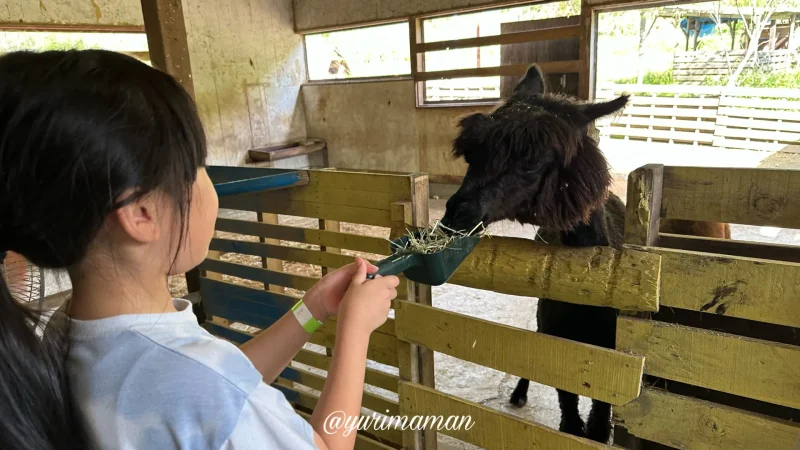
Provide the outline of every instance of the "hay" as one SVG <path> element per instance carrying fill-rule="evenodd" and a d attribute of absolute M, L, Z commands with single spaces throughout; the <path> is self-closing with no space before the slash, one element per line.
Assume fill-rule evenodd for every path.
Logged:
<path fill-rule="evenodd" d="M 443 225 L 439 221 L 435 221 L 429 228 L 421 229 L 415 234 L 408 230 L 407 239 L 404 245 L 399 245 L 395 241 L 389 240 L 392 246 L 397 249 L 396 252 L 423 254 L 430 254 L 439 252 L 444 250 L 452 244 L 462 238 L 466 237 L 487 235 L 486 230 L 482 222 L 477 225 L 469 232 L 457 231 Z"/>

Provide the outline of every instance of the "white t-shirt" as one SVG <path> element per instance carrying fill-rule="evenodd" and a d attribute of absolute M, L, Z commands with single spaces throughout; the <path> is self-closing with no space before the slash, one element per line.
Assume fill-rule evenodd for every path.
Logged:
<path fill-rule="evenodd" d="M 188 301 L 177 298 L 174 302 L 177 313 L 126 315 L 91 321 L 72 320 L 70 327 L 71 347 L 67 364 L 72 391 L 96 446 L 101 449 L 274 449 L 315 450 L 312 428 L 302 417 L 296 414 L 281 392 L 263 382 L 261 375 L 238 347 L 215 337 L 199 326 Z"/>

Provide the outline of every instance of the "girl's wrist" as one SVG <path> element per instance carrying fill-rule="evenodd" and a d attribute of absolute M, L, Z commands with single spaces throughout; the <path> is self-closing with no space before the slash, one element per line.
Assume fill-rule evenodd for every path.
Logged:
<path fill-rule="evenodd" d="M 315 319 L 321 322 L 325 322 L 329 317 L 329 315 L 320 297 L 314 293 L 309 292 L 304 296 L 302 300 Z"/>

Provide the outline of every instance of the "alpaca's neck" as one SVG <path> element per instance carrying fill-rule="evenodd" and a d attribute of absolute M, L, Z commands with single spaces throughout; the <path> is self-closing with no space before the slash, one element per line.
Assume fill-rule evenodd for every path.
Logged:
<path fill-rule="evenodd" d="M 561 245 L 577 247 L 594 246 L 608 246 L 609 242 L 604 225 L 604 212 L 601 207 L 591 213 L 590 219 L 588 223 L 580 223 L 572 231 L 561 231 Z"/>

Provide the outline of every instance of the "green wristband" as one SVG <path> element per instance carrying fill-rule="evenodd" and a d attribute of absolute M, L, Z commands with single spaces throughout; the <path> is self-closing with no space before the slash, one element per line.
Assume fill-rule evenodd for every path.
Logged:
<path fill-rule="evenodd" d="M 323 323 L 314 318 L 302 299 L 293 306 L 292 311 L 297 320 L 308 333 L 313 334 Z"/>

